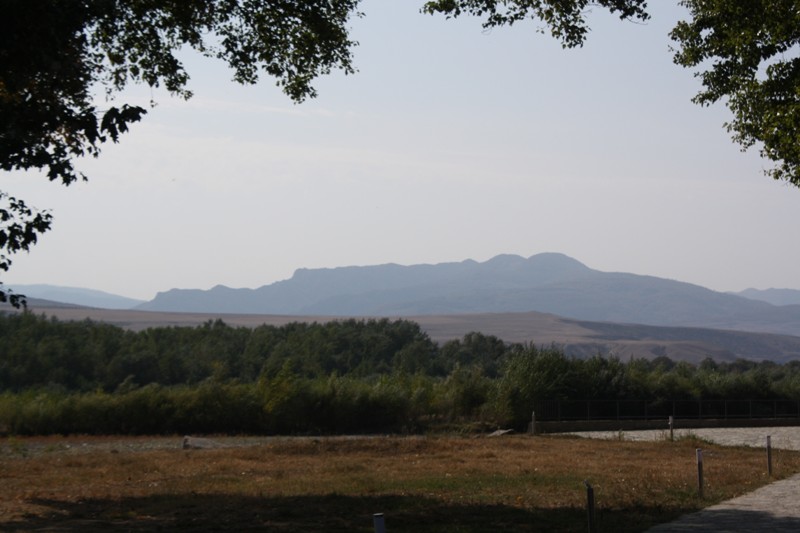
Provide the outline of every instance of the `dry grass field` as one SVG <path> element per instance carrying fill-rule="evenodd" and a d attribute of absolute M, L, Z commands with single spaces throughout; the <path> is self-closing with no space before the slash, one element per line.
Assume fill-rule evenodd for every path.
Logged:
<path fill-rule="evenodd" d="M 373 513 L 384 512 L 388 532 L 586 531 L 586 479 L 595 487 L 599 531 L 642 531 L 657 523 L 752 490 L 769 482 L 763 449 L 721 447 L 689 437 L 675 442 L 638 442 L 557 437 L 506 436 L 495 438 L 433 436 L 429 437 L 357 437 L 272 439 L 214 438 L 215 448 L 182 450 L 180 438 L 135 439 L 91 437 L 7 438 L 0 447 L 0 531 L 188 531 L 371 532 Z M 776 451 L 773 460 L 773 478 L 781 478 L 800 471 L 800 452 Z M 697 497 L 695 448 L 704 448 L 705 498 Z"/>

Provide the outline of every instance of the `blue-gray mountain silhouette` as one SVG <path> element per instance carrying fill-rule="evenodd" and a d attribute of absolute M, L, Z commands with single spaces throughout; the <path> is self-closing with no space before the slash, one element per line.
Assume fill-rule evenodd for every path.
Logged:
<path fill-rule="evenodd" d="M 145 302 L 139 300 L 92 289 L 58 286 L 46 284 L 16 284 L 8 286 L 14 293 L 24 295 L 30 304 L 37 300 L 45 300 L 55 303 L 76 305 L 108 309 L 130 309 Z"/>
<path fill-rule="evenodd" d="M 751 299 L 756 300 L 764 301 L 777 306 L 796 305 L 800 305 L 800 290 L 792 289 L 786 289 L 772 288 L 760 290 L 751 288 L 745 290 L 734 294 Z"/>
<path fill-rule="evenodd" d="M 160 293 L 151 301 L 136 307 L 142 310 L 158 311 L 346 316 L 398 316 L 539 311 L 575 319 L 666 326 L 691 326 L 800 335 L 800 305 L 778 306 L 673 280 L 627 273 L 614 273 L 595 270 L 563 254 L 545 253 L 525 258 L 514 255 L 500 255 L 482 263 L 471 260 L 456 263 L 404 266 L 394 264 L 317 269 L 298 269 L 290 279 L 253 289 L 234 289 L 219 285 L 209 290 L 175 289 Z"/>

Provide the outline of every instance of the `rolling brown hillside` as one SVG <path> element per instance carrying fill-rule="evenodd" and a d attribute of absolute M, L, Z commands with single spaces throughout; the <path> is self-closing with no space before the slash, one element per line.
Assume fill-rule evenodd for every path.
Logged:
<path fill-rule="evenodd" d="M 800 358 L 800 337 L 763 333 L 755 333 L 706 328 L 664 327 L 574 320 L 536 312 L 403 316 L 389 317 L 414 320 L 437 342 L 460 338 L 467 333 L 475 331 L 496 336 L 508 342 L 529 342 L 539 345 L 558 345 L 571 355 L 582 357 L 598 354 L 613 354 L 624 359 L 632 357 L 651 358 L 666 356 L 672 359 L 698 362 L 707 357 L 720 361 L 738 358 L 784 362 Z M 322 322 L 337 319 L 330 316 L 259 315 L 255 314 L 185 313 L 95 309 L 72 306 L 51 306 L 47 304 L 31 302 L 30 310 L 35 313 L 55 317 L 61 320 L 95 320 L 137 330 L 161 326 L 196 326 L 210 320 L 220 319 L 229 325 L 251 327 L 263 324 L 280 325 L 292 322 Z"/>

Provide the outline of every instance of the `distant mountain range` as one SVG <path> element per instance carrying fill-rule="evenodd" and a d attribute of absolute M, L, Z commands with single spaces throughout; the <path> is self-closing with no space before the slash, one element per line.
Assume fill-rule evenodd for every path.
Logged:
<path fill-rule="evenodd" d="M 677 327 L 696 327 L 800 335 L 800 304 L 776 305 L 765 300 L 774 294 L 770 291 L 747 291 L 741 295 L 717 292 L 692 284 L 649 276 L 595 270 L 564 254 L 544 253 L 525 258 L 514 255 L 500 255 L 482 263 L 471 260 L 456 263 L 404 266 L 394 264 L 317 269 L 298 269 L 290 279 L 253 289 L 234 289 L 219 285 L 209 290 L 175 289 L 160 293 L 151 301 L 137 305 L 137 310 L 200 313 L 230 313 L 335 316 L 397 316 L 524 312 L 535 311 L 581 320 Z"/>
<path fill-rule="evenodd" d="M 11 288 L 28 296 L 31 310 L 70 321 L 89 318 L 135 329 L 168 325 L 196 325 L 218 317 L 232 325 L 285 324 L 292 321 L 324 321 L 344 316 L 406 318 L 416 321 L 438 342 L 460 337 L 473 330 L 512 342 L 555 343 L 577 357 L 609 352 L 624 358 L 667 356 L 674 359 L 697 362 L 708 356 L 720 361 L 741 358 L 785 362 L 800 358 L 800 291 L 776 289 L 720 293 L 696 285 L 649 276 L 596 271 L 565 255 L 549 253 L 526 258 L 506 254 L 482 263 L 471 261 L 415 266 L 386 265 L 324 269 L 299 269 L 292 278 L 255 289 L 232 289 L 220 285 L 210 290 L 171 290 L 158 294 L 152 301 L 143 302 L 98 291 L 42 285 L 18 285 Z"/>
<path fill-rule="evenodd" d="M 750 288 L 734 294 L 756 300 L 764 301 L 777 306 L 796 305 L 800 305 L 800 290 L 790 289 L 779 289 L 773 288 L 762 290 Z"/>
<path fill-rule="evenodd" d="M 28 299 L 45 300 L 52 302 L 107 309 L 130 309 L 144 303 L 144 301 L 120 296 L 97 290 L 91 289 L 57 286 L 45 284 L 29 284 L 27 285 L 12 285 L 8 287 L 15 293 L 25 295 Z"/>
<path fill-rule="evenodd" d="M 161 325 L 189 325 L 220 317 L 231 324 L 250 325 L 311 320 L 322 321 L 337 317 L 405 317 L 416 321 L 439 342 L 476 330 L 513 342 L 557 343 L 574 355 L 613 353 L 621 356 L 654 357 L 660 355 L 694 361 L 710 356 L 723 361 L 738 357 L 786 361 L 800 357 L 800 291 L 786 289 L 748 290 L 741 293 L 720 293 L 692 284 L 648 276 L 596 271 L 565 255 L 549 253 L 526 258 L 505 254 L 482 263 L 474 261 L 414 266 L 387 265 L 297 270 L 292 278 L 255 289 L 232 289 L 220 285 L 210 290 L 172 290 L 160 293 L 152 301 L 144 302 L 99 291 L 43 285 L 17 285 L 10 288 L 28 296 L 31 309 L 64 319 L 90 318 L 137 329 Z"/>

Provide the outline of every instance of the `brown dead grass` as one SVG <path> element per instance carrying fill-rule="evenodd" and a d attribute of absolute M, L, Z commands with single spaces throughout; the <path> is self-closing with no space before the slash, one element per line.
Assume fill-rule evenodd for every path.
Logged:
<path fill-rule="evenodd" d="M 576 438 L 515 436 L 499 438 L 403 437 L 284 439 L 258 445 L 186 451 L 180 449 L 177 436 L 172 449 L 127 448 L 120 439 L 82 438 L 83 447 L 64 439 L 19 439 L 6 443 L 0 456 L 0 529 L 5 531 L 56 530 L 173 530 L 372 531 L 372 513 L 384 512 L 389 531 L 576 531 L 585 529 L 585 479 L 594 485 L 601 531 L 638 531 L 715 502 L 742 494 L 768 482 L 764 450 L 722 447 L 692 440 L 651 443 L 589 440 Z M 775 479 L 800 471 L 800 453 L 775 451 L 773 471 Z M 705 499 L 697 498 L 695 448 L 704 448 Z"/>

